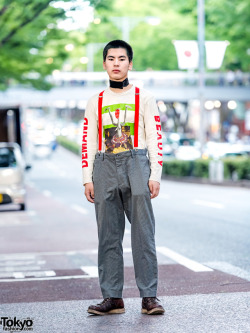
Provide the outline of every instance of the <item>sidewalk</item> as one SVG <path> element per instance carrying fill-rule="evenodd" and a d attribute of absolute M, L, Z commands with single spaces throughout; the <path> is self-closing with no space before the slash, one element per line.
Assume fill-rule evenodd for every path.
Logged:
<path fill-rule="evenodd" d="M 250 322 L 249 318 L 250 300 L 250 292 L 245 293 L 239 293 L 201 294 L 181 296 L 161 297 L 160 298 L 166 311 L 165 315 L 151 316 L 141 314 L 140 311 L 141 302 L 140 298 L 128 298 L 124 299 L 125 303 L 126 313 L 119 315 L 97 316 L 88 315 L 87 311 L 88 305 L 97 303 L 101 300 L 94 300 L 54 302 L 8 304 L 0 305 L 0 311 L 1 317 L 5 316 L 10 318 L 25 319 L 30 318 L 33 322 L 33 332 L 38 333 L 103 333 L 128 333 L 132 332 L 139 333 L 149 332 L 156 333 L 234 333 L 245 333 L 250 332 Z M 2 326 L 0 326 L 0 332 L 2 332 Z"/>

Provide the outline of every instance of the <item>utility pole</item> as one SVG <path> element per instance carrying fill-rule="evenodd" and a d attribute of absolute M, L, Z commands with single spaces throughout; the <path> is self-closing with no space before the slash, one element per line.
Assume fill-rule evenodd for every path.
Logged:
<path fill-rule="evenodd" d="M 197 8 L 198 14 L 198 37 L 199 59 L 199 89 L 200 111 L 200 126 L 199 139 L 201 146 L 201 153 L 202 151 L 204 146 L 206 134 L 205 123 L 205 110 L 204 105 L 205 101 L 204 97 L 205 81 L 205 68 L 204 64 L 205 36 L 205 17 L 204 0 L 198 0 L 198 4 Z"/>
<path fill-rule="evenodd" d="M 138 17 L 128 17 L 125 16 L 121 17 L 110 17 L 110 20 L 115 24 L 117 28 L 121 30 L 122 34 L 122 39 L 128 43 L 129 43 L 130 37 L 130 31 L 134 29 L 140 22 L 145 20 L 144 18 Z"/>
<path fill-rule="evenodd" d="M 121 30 L 122 34 L 122 39 L 128 43 L 130 42 L 130 31 L 131 31 L 141 22 L 145 22 L 150 25 L 154 26 L 159 25 L 161 21 L 160 18 L 152 16 L 140 17 L 130 17 L 125 16 L 121 17 L 110 17 L 110 20 L 115 24 L 117 28 Z"/>
<path fill-rule="evenodd" d="M 94 56 L 97 51 L 105 46 L 105 43 L 88 43 L 86 49 L 87 47 L 87 59 L 88 57 L 87 70 L 89 72 L 93 72 L 94 70 Z"/>

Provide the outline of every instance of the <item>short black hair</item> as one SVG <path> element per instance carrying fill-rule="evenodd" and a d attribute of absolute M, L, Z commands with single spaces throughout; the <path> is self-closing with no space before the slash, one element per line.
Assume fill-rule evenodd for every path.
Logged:
<path fill-rule="evenodd" d="M 105 63 L 107 55 L 109 49 L 114 48 L 122 48 L 126 49 L 127 54 L 129 59 L 129 62 L 131 62 L 133 58 L 133 51 L 131 46 L 126 42 L 122 40 L 115 40 L 111 41 L 104 47 L 103 52 L 103 60 Z"/>

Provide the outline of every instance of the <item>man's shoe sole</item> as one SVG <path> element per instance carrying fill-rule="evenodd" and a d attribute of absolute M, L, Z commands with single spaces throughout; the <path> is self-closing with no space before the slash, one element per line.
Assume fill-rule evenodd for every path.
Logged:
<path fill-rule="evenodd" d="M 89 308 L 87 312 L 91 314 L 100 315 L 118 314 L 126 313 L 125 312 L 125 308 L 120 308 L 122 309 L 114 309 L 107 312 L 101 312 L 96 310 L 90 309 Z"/>
<path fill-rule="evenodd" d="M 165 310 L 161 308 L 155 308 L 149 311 L 145 309 L 142 309 L 141 312 L 143 314 L 153 315 L 160 314 L 164 314 Z"/>

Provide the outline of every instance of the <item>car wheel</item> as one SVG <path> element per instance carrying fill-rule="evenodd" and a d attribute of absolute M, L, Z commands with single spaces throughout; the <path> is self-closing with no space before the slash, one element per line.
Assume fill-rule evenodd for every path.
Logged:
<path fill-rule="evenodd" d="M 24 203 L 22 204 L 20 204 L 20 210 L 23 211 L 27 208 L 26 207 Z"/>

